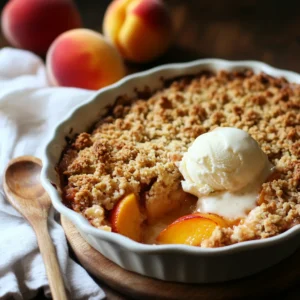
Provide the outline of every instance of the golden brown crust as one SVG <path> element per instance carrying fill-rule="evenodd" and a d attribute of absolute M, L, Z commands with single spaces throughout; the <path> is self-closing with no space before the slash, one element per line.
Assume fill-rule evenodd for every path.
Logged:
<path fill-rule="evenodd" d="M 97 227 L 106 225 L 100 208 L 111 210 L 116 202 L 125 195 L 132 192 L 140 196 L 146 207 L 152 207 L 151 203 L 167 203 L 171 207 L 176 207 L 176 193 L 182 195 L 180 183 L 182 177 L 175 163 L 181 159 L 182 155 L 197 136 L 213 129 L 218 126 L 235 127 L 245 130 L 256 140 L 280 173 L 280 177 L 264 184 L 262 190 L 264 202 L 251 211 L 243 223 L 232 228 L 218 228 L 210 239 L 203 243 L 202 247 L 216 247 L 253 239 L 264 238 L 278 234 L 298 222 L 300 210 L 300 157 L 300 85 L 289 83 L 283 78 L 274 78 L 265 74 L 254 74 L 250 71 L 244 72 L 229 72 L 221 71 L 214 75 L 208 72 L 194 77 L 186 77 L 172 81 L 169 86 L 155 93 L 147 100 L 138 99 L 130 105 L 124 105 L 129 99 L 120 98 L 111 115 L 101 120 L 91 134 L 81 133 L 66 152 L 60 165 L 67 182 L 64 188 L 65 195 L 74 194 L 70 204 L 73 209 L 85 215 L 93 216 L 90 207 L 96 206 L 100 217 L 96 220 L 90 216 L 91 223 Z M 166 212 L 163 208 L 154 208 L 154 214 L 162 214 Z"/>

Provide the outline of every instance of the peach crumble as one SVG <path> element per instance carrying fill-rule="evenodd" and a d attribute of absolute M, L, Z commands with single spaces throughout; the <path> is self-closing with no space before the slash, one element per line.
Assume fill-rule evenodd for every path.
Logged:
<path fill-rule="evenodd" d="M 249 240 L 267 238 L 278 234 L 299 223 L 300 217 L 300 85 L 288 82 L 283 78 L 274 78 L 264 73 L 256 74 L 249 70 L 235 72 L 203 72 L 194 76 L 187 76 L 166 82 L 165 87 L 149 95 L 140 95 L 135 99 L 129 99 L 125 96 L 119 97 L 107 116 L 103 117 L 94 127 L 92 131 L 79 134 L 72 140 L 63 153 L 58 169 L 62 179 L 63 196 L 65 204 L 88 219 L 93 226 L 101 229 L 118 232 L 142 243 L 182 243 L 204 247 L 219 247 Z M 232 218 L 196 210 L 197 197 L 184 191 L 182 187 L 183 177 L 178 166 L 185 153 L 198 136 L 212 131 L 218 127 L 232 127 L 244 130 L 255 140 L 274 168 L 273 173 L 262 183 L 257 195 L 255 207 L 247 211 L 244 217 Z"/>

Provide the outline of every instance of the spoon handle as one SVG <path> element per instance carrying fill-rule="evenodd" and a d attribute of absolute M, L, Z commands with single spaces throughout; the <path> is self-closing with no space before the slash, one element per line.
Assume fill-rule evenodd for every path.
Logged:
<path fill-rule="evenodd" d="M 42 220 L 33 224 L 32 224 L 34 229 L 36 233 L 38 243 L 42 257 L 44 262 L 49 283 L 52 296 L 53 300 L 67 300 L 67 298 L 63 280 L 58 262 L 55 249 L 51 238 L 48 231 L 47 220 Z"/>

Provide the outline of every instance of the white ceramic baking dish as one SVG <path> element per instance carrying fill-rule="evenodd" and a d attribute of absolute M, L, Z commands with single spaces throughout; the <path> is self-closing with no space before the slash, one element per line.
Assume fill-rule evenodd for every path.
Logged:
<path fill-rule="evenodd" d="M 57 126 L 50 139 L 43 156 L 42 183 L 49 194 L 56 209 L 73 223 L 86 241 L 106 257 L 125 269 L 144 275 L 163 280 L 190 283 L 203 283 L 225 281 L 243 277 L 260 271 L 277 263 L 291 254 L 300 246 L 300 225 L 295 226 L 284 233 L 274 237 L 263 240 L 250 241 L 219 248 L 207 249 L 183 245 L 147 245 L 139 243 L 121 235 L 100 230 L 92 227 L 85 218 L 63 205 L 60 191 L 55 186 L 59 187 L 60 183 L 55 167 L 60 159 L 61 153 L 66 145 L 66 137 L 71 137 L 86 130 L 105 113 L 107 105 L 112 104 L 119 95 L 126 94 L 134 97 L 136 88 L 142 89 L 145 85 L 154 90 L 162 86 L 161 78 L 170 79 L 177 76 L 199 73 L 202 69 L 216 71 L 221 69 L 228 70 L 250 68 L 255 72 L 264 72 L 276 77 L 285 77 L 288 81 L 300 83 L 300 75 L 292 72 L 276 69 L 263 63 L 254 61 L 237 61 L 233 62 L 216 59 L 205 59 L 187 63 L 171 64 L 162 66 L 143 72 L 128 76 L 116 83 L 100 90 L 83 104 L 77 107 Z"/>

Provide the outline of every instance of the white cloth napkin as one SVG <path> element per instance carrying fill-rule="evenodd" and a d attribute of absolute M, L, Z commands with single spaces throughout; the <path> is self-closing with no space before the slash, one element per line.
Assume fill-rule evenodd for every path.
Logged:
<path fill-rule="evenodd" d="M 50 295 L 48 283 L 42 258 L 39 252 L 35 235 L 31 227 L 15 209 L 6 201 L 2 187 L 3 172 L 9 159 L 23 155 L 32 155 L 40 157 L 48 134 L 72 107 L 84 101 L 94 93 L 90 91 L 72 88 L 59 88 L 49 87 L 43 62 L 36 56 L 30 52 L 9 48 L 0 49 L 0 183 L 0 299 L 30 299 L 36 295 L 38 289 L 43 287 L 46 295 Z M 101 299 L 105 298 L 104 292 L 93 280 L 84 269 L 69 257 L 66 239 L 62 227 L 52 218 L 50 225 L 51 236 L 54 242 L 67 289 L 71 299 Z"/>

